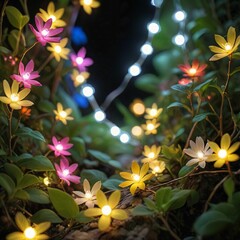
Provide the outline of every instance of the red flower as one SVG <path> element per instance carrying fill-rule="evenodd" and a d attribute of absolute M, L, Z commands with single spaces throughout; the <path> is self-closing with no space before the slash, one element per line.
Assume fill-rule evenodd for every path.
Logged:
<path fill-rule="evenodd" d="M 204 75 L 204 71 L 207 66 L 207 64 L 201 64 L 201 66 L 198 60 L 193 60 L 192 65 L 192 66 L 189 64 L 188 63 L 183 65 L 179 65 L 179 69 L 185 73 L 184 76 L 191 77 L 200 77 Z"/>

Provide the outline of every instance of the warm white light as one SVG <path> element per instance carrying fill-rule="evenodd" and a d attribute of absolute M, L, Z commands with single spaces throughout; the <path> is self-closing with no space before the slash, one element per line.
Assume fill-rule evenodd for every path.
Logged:
<path fill-rule="evenodd" d="M 149 115 L 152 117 L 156 116 L 158 112 L 157 109 L 150 109 Z"/>
<path fill-rule="evenodd" d="M 120 141 L 123 143 L 128 143 L 130 139 L 129 135 L 125 133 L 124 133 L 120 135 Z"/>
<path fill-rule="evenodd" d="M 64 169 L 62 173 L 64 177 L 65 175 L 65 178 L 68 174 L 69 176 L 69 170 L 68 169 Z"/>
<path fill-rule="evenodd" d="M 151 4 L 156 7 L 160 7 L 163 1 L 164 0 L 151 0 Z"/>
<path fill-rule="evenodd" d="M 76 62 L 79 66 L 80 65 L 83 63 L 83 58 L 79 57 L 76 58 Z"/>
<path fill-rule="evenodd" d="M 50 183 L 49 178 L 47 177 L 46 176 L 43 180 L 43 182 L 47 187 Z"/>
<path fill-rule="evenodd" d="M 150 123 L 148 124 L 147 124 L 146 128 L 148 128 L 146 129 L 150 131 L 153 130 L 155 128 L 154 124 Z"/>
<path fill-rule="evenodd" d="M 63 148 L 62 144 L 58 144 L 57 143 L 56 148 L 58 151 L 62 151 L 63 149 Z"/>
<path fill-rule="evenodd" d="M 86 191 L 85 196 L 85 198 L 90 199 L 92 198 L 92 193 L 90 191 Z"/>
<path fill-rule="evenodd" d="M 133 135 L 137 137 L 141 136 L 143 133 L 143 131 L 141 127 L 139 126 L 134 126 L 131 131 L 132 135 Z"/>
<path fill-rule="evenodd" d="M 190 74 L 192 75 L 196 74 L 197 70 L 194 68 L 190 68 L 189 71 Z"/>
<path fill-rule="evenodd" d="M 140 180 L 140 176 L 137 174 L 132 174 L 132 179 L 135 181 L 139 181 Z"/>
<path fill-rule="evenodd" d="M 86 97 L 91 97 L 94 93 L 94 88 L 90 85 L 85 85 L 82 90 L 82 94 Z"/>
<path fill-rule="evenodd" d="M 49 32 L 47 29 L 45 29 L 41 31 L 41 33 L 43 36 L 47 36 Z"/>
<path fill-rule="evenodd" d="M 151 159 L 155 158 L 155 153 L 153 152 L 151 152 L 148 154 L 148 158 L 152 158 Z"/>
<path fill-rule="evenodd" d="M 31 227 L 27 227 L 24 231 L 24 234 L 27 239 L 33 239 L 36 235 L 36 231 Z"/>
<path fill-rule="evenodd" d="M 12 102 L 15 102 L 19 101 L 19 97 L 18 94 L 12 93 L 14 94 L 11 94 L 10 98 Z"/>
<path fill-rule="evenodd" d="M 120 133 L 121 132 L 119 127 L 115 126 L 114 126 L 112 127 L 111 127 L 110 131 L 113 136 L 118 136 Z"/>
<path fill-rule="evenodd" d="M 200 159 L 204 157 L 204 155 L 202 151 L 198 151 L 197 154 L 198 158 L 200 158 Z"/>
<path fill-rule="evenodd" d="M 84 4 L 87 5 L 91 5 L 92 4 L 92 0 L 84 0 Z"/>
<path fill-rule="evenodd" d="M 136 76 L 140 74 L 141 73 L 141 69 L 139 65 L 137 64 L 135 64 L 131 66 L 128 70 L 128 71 L 132 76 Z"/>
<path fill-rule="evenodd" d="M 174 15 L 174 19 L 179 22 L 183 21 L 186 17 L 186 15 L 184 11 L 177 11 Z"/>
<path fill-rule="evenodd" d="M 96 121 L 100 122 L 104 120 L 106 117 L 105 113 L 103 111 L 99 110 L 95 112 L 94 116 L 96 120 Z"/>
<path fill-rule="evenodd" d="M 112 210 L 110 206 L 108 205 L 106 205 L 102 207 L 102 214 L 107 216 L 110 215 L 110 214 Z"/>
<path fill-rule="evenodd" d="M 63 118 L 66 118 L 67 117 L 67 113 L 65 111 L 61 111 L 60 113 L 59 111 L 59 115 Z"/>
<path fill-rule="evenodd" d="M 227 151 L 224 149 L 220 149 L 218 153 L 218 157 L 224 159 L 227 155 Z"/>
<path fill-rule="evenodd" d="M 185 43 L 186 39 L 185 38 L 182 34 L 178 34 L 174 37 L 173 41 L 176 45 L 181 46 Z"/>
<path fill-rule="evenodd" d="M 52 15 L 51 14 L 49 18 L 53 19 L 52 20 L 52 22 L 55 22 L 56 20 L 56 16 Z"/>
<path fill-rule="evenodd" d="M 78 76 L 77 74 L 76 80 L 78 83 L 82 83 L 86 80 L 85 79 L 80 73 Z"/>
<path fill-rule="evenodd" d="M 230 44 L 227 42 L 224 47 L 226 48 L 224 49 L 228 51 L 229 49 L 230 51 L 232 47 L 231 44 Z"/>
<path fill-rule="evenodd" d="M 58 45 L 54 47 L 54 50 L 56 53 L 60 53 L 62 50 L 62 48 Z"/>
<path fill-rule="evenodd" d="M 161 171 L 160 167 L 159 166 L 155 166 L 153 170 L 153 172 L 157 173 Z"/>
<path fill-rule="evenodd" d="M 21 76 L 25 79 L 23 80 L 28 80 L 30 76 L 31 75 L 27 72 L 28 73 L 25 73 Z"/>
<path fill-rule="evenodd" d="M 146 43 L 141 47 L 141 52 L 146 55 L 148 55 L 152 54 L 153 50 L 152 46 L 150 45 L 152 44 Z"/>
<path fill-rule="evenodd" d="M 152 23 L 148 24 L 148 28 L 147 26 L 149 32 L 154 33 L 152 34 L 156 34 L 160 29 L 160 28 L 159 24 L 155 22 L 150 22 Z"/>

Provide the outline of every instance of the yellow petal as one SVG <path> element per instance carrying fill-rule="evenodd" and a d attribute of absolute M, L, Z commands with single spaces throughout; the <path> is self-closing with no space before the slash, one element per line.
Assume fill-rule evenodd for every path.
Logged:
<path fill-rule="evenodd" d="M 83 186 L 84 192 L 89 191 L 90 191 L 90 185 L 88 180 L 86 179 L 84 179 Z"/>
<path fill-rule="evenodd" d="M 231 162 L 236 161 L 240 158 L 239 157 L 237 154 L 230 154 L 229 156 L 228 154 L 227 160 Z"/>
<path fill-rule="evenodd" d="M 9 82 L 8 84 L 7 80 L 4 80 L 3 82 L 3 86 L 5 94 L 9 99 L 11 96 L 11 92 Z"/>
<path fill-rule="evenodd" d="M 221 48 L 225 49 L 225 44 L 227 43 L 225 39 L 221 36 L 216 34 L 215 37 L 215 39 L 217 43 Z"/>
<path fill-rule="evenodd" d="M 11 102 L 12 101 L 8 98 L 3 96 L 1 98 L 0 96 L 0 101 L 6 104 L 10 104 Z"/>
<path fill-rule="evenodd" d="M 125 181 L 120 184 L 118 185 L 123 188 L 124 188 L 129 186 L 135 182 L 133 181 Z"/>
<path fill-rule="evenodd" d="M 12 233 L 11 233 L 6 236 L 6 240 L 26 240 L 25 235 L 21 232 L 14 232 Z"/>
<path fill-rule="evenodd" d="M 106 205 L 108 204 L 108 202 L 105 194 L 100 190 L 99 190 L 96 195 L 97 199 L 97 203 L 100 208 L 101 208 Z"/>
<path fill-rule="evenodd" d="M 219 146 L 214 142 L 209 141 L 208 144 L 212 150 L 216 153 L 220 150 Z"/>
<path fill-rule="evenodd" d="M 63 16 L 64 12 L 64 8 L 61 8 L 59 9 L 54 12 L 54 16 L 58 19 L 59 19 Z"/>
<path fill-rule="evenodd" d="M 49 239 L 49 236 L 45 234 L 39 234 L 41 235 L 37 235 L 34 239 L 35 240 L 44 240 Z"/>
<path fill-rule="evenodd" d="M 55 6 L 53 2 L 51 2 L 53 1 L 49 2 L 47 9 L 47 10 L 51 15 L 55 10 Z"/>
<path fill-rule="evenodd" d="M 128 218 L 128 215 L 126 211 L 121 209 L 114 209 L 113 211 L 112 209 L 111 216 L 112 218 L 120 220 L 124 220 Z"/>
<path fill-rule="evenodd" d="M 234 27 L 229 27 L 227 34 L 227 40 L 230 44 L 231 46 L 235 46 L 234 45 L 236 38 L 236 32 Z"/>
<path fill-rule="evenodd" d="M 216 168 L 220 168 L 225 164 L 225 160 L 219 159 L 214 163 L 214 167 Z"/>
<path fill-rule="evenodd" d="M 148 180 L 154 176 L 152 175 L 154 174 L 150 173 L 148 174 L 141 179 L 142 183 L 143 182 L 147 180 Z"/>
<path fill-rule="evenodd" d="M 104 231 L 108 229 L 111 223 L 111 217 L 109 216 L 102 215 L 99 220 L 98 222 L 98 226 L 99 230 Z"/>
<path fill-rule="evenodd" d="M 128 172 L 121 172 L 119 173 L 121 177 L 128 180 L 132 180 L 132 174 Z"/>
<path fill-rule="evenodd" d="M 17 110 L 21 109 L 21 106 L 17 103 L 10 103 L 10 107 L 13 109 Z"/>
<path fill-rule="evenodd" d="M 112 209 L 116 207 L 120 200 L 121 194 L 122 193 L 118 190 L 114 191 L 110 196 L 108 202 L 109 205 Z"/>
<path fill-rule="evenodd" d="M 229 55 L 228 53 L 223 53 L 219 54 L 216 54 L 212 56 L 209 60 L 210 61 L 216 61 Z"/>
<path fill-rule="evenodd" d="M 234 152 L 239 148 L 240 144 L 240 142 L 235 142 L 227 151 L 228 154 L 230 154 Z"/>
<path fill-rule="evenodd" d="M 206 162 L 209 162 L 216 161 L 218 158 L 217 154 L 213 154 L 208 156 L 207 157 Z"/>
<path fill-rule="evenodd" d="M 19 95 L 19 100 L 21 100 L 25 98 L 30 92 L 30 89 L 25 88 L 26 89 L 22 89 L 24 90 L 20 91 L 18 95 Z"/>
<path fill-rule="evenodd" d="M 50 228 L 51 224 L 50 222 L 43 222 L 41 223 L 36 225 L 35 229 L 38 235 L 39 234 L 40 234 L 44 232 L 48 229 Z"/>
<path fill-rule="evenodd" d="M 102 210 L 99 208 L 90 208 L 86 210 L 85 209 L 84 214 L 85 216 L 90 217 L 102 215 Z"/>
<path fill-rule="evenodd" d="M 223 135 L 221 139 L 221 143 L 220 144 L 221 148 L 227 150 L 230 146 L 231 142 L 231 138 L 229 134 L 227 133 Z"/>
<path fill-rule="evenodd" d="M 96 8 L 100 6 L 100 3 L 98 2 L 93 2 L 91 6 L 92 8 Z"/>
<path fill-rule="evenodd" d="M 136 183 L 134 184 L 130 187 L 130 191 L 132 195 L 134 195 L 138 186 L 138 184 Z"/>
<path fill-rule="evenodd" d="M 210 50 L 215 53 L 225 53 L 226 55 L 226 50 L 223 49 L 219 47 L 215 46 L 209 46 Z"/>
<path fill-rule="evenodd" d="M 25 229 L 30 226 L 30 222 L 29 221 L 21 212 L 17 212 L 15 216 L 15 221 L 20 230 L 24 232 Z"/>
<path fill-rule="evenodd" d="M 20 106 L 24 106 L 29 107 L 27 106 L 32 106 L 34 103 L 28 100 L 21 100 L 23 101 L 19 101 L 18 103 Z"/>
<path fill-rule="evenodd" d="M 132 161 L 131 169 L 133 173 L 139 175 L 140 169 L 140 168 L 137 162 L 136 161 Z"/>
<path fill-rule="evenodd" d="M 140 182 L 139 181 L 138 186 L 141 190 L 145 190 L 145 183 L 144 182 Z"/>
<path fill-rule="evenodd" d="M 145 176 L 149 169 L 149 165 L 150 164 L 146 163 L 142 165 L 144 166 L 141 167 L 140 174 L 140 179 L 144 178 L 142 177 Z"/>

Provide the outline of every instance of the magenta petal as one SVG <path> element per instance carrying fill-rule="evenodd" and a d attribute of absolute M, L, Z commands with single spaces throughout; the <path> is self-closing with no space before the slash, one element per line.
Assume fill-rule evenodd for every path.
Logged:
<path fill-rule="evenodd" d="M 93 60 L 91 58 L 88 58 L 84 59 L 84 64 L 85 66 L 89 66 L 93 64 Z"/>
<path fill-rule="evenodd" d="M 38 31 L 42 31 L 43 29 L 43 20 L 40 16 L 36 15 L 35 18 L 35 23 L 38 30 Z"/>
<path fill-rule="evenodd" d="M 69 167 L 69 162 L 67 158 L 63 156 L 62 157 L 60 162 L 60 166 L 63 166 L 62 170 L 63 169 L 68 169 Z"/>
<path fill-rule="evenodd" d="M 20 62 L 19 65 L 19 71 L 20 75 L 23 75 L 24 73 L 24 66 L 22 62 Z"/>
<path fill-rule="evenodd" d="M 18 82 L 22 82 L 23 80 L 21 76 L 19 75 L 14 74 L 10 76 L 12 79 L 18 81 Z"/>
<path fill-rule="evenodd" d="M 71 175 L 66 177 L 68 178 L 67 179 L 72 182 L 77 184 L 80 183 L 80 177 Z"/>
<path fill-rule="evenodd" d="M 45 37 L 44 39 L 45 43 L 46 41 L 45 46 L 47 42 L 50 42 L 59 43 L 61 39 L 60 37 Z"/>
<path fill-rule="evenodd" d="M 58 141 L 56 137 L 54 136 L 53 135 L 52 140 L 53 144 L 56 145 L 58 144 Z"/>
<path fill-rule="evenodd" d="M 31 89 L 29 88 L 31 88 L 31 84 L 30 84 L 27 82 L 23 82 L 24 89 L 25 88 Z"/>
<path fill-rule="evenodd" d="M 55 147 L 52 145 L 48 144 L 48 146 L 51 150 L 55 151 Z"/>
<path fill-rule="evenodd" d="M 69 169 L 69 173 L 71 173 L 75 171 L 78 167 L 78 165 L 79 164 L 76 163 L 72 164 L 70 167 L 69 165 L 68 171 Z"/>
<path fill-rule="evenodd" d="M 65 145 L 67 142 L 68 144 L 69 138 L 70 137 L 66 137 L 61 140 L 61 144 Z"/>
<path fill-rule="evenodd" d="M 52 18 L 49 18 L 46 22 L 43 27 L 43 29 L 50 29 L 51 28 L 52 24 Z M 50 32 L 51 30 L 48 31 Z"/>
<path fill-rule="evenodd" d="M 54 29 L 50 29 L 48 35 L 46 36 L 54 36 L 62 32 L 63 30 L 63 28 L 58 28 Z"/>
<path fill-rule="evenodd" d="M 34 86 L 41 86 L 43 85 L 39 82 L 35 80 L 29 80 L 25 81 L 26 83 Z"/>
<path fill-rule="evenodd" d="M 82 47 L 78 52 L 77 56 L 83 58 L 85 58 L 86 54 L 86 50 L 85 47 Z"/>
<path fill-rule="evenodd" d="M 61 155 L 68 156 L 72 155 L 71 154 L 71 153 L 65 150 L 62 150 L 61 153 Z"/>
<path fill-rule="evenodd" d="M 54 163 L 55 169 L 56 167 L 57 172 L 61 172 L 61 170 L 58 164 L 56 163 Z"/>
<path fill-rule="evenodd" d="M 66 182 L 68 186 L 70 186 L 70 182 L 64 177 L 60 179 L 64 180 Z"/>
<path fill-rule="evenodd" d="M 31 73 L 32 72 L 34 68 L 34 64 L 33 60 L 30 60 L 26 66 L 25 68 L 25 72 Z"/>
<path fill-rule="evenodd" d="M 69 144 L 65 144 L 64 147 L 66 149 L 68 149 L 72 147 L 74 145 L 70 143 Z"/>

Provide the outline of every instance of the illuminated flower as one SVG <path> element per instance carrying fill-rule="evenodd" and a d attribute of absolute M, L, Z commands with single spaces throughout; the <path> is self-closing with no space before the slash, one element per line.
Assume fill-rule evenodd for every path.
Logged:
<path fill-rule="evenodd" d="M 71 153 L 65 150 L 71 149 L 70 148 L 74 145 L 70 143 L 69 144 L 69 139 L 70 138 L 66 137 L 59 141 L 57 139 L 54 135 L 52 138 L 52 141 L 53 145 L 48 145 L 51 150 L 55 152 L 54 153 L 56 157 L 61 155 L 63 156 L 67 156 L 71 155 Z"/>
<path fill-rule="evenodd" d="M 17 81 L 13 81 L 11 88 L 10 87 L 9 82 L 8 84 L 7 80 L 4 80 L 3 83 L 4 92 L 6 96 L 0 96 L 0 101 L 1 101 L 6 104 L 9 104 L 11 108 L 17 110 L 22 108 L 23 107 L 27 107 L 33 105 L 33 102 L 32 102 L 28 100 L 22 100 L 30 93 L 30 89 L 24 89 L 19 92 L 18 93 L 19 88 L 19 84 Z"/>
<path fill-rule="evenodd" d="M 132 173 L 126 172 L 120 172 L 120 176 L 128 181 L 122 182 L 119 186 L 123 188 L 127 187 L 131 185 L 130 190 L 131 194 L 134 195 L 136 191 L 137 188 L 140 188 L 141 190 L 145 190 L 145 181 L 150 179 L 153 176 L 152 173 L 147 174 L 147 173 L 149 169 L 149 164 L 147 163 L 143 164 L 141 168 L 140 167 L 136 161 L 133 161 L 131 167 L 131 169 Z"/>
<path fill-rule="evenodd" d="M 37 31 L 30 23 L 29 26 L 31 30 L 34 34 L 38 42 L 40 42 L 44 47 L 46 44 L 47 43 L 56 42 L 60 42 L 61 37 L 57 37 L 55 36 L 63 31 L 63 28 L 61 28 L 51 29 L 52 23 L 52 18 L 50 18 L 44 23 L 41 17 L 37 15 L 35 17 L 35 22 L 37 29 Z"/>
<path fill-rule="evenodd" d="M 128 218 L 128 215 L 125 210 L 121 209 L 115 209 L 118 204 L 120 200 L 121 194 L 119 190 L 114 191 L 110 196 L 107 200 L 107 198 L 105 194 L 100 190 L 99 190 L 96 195 L 98 208 L 90 208 L 84 211 L 84 213 L 87 217 L 100 216 L 101 216 L 98 221 L 98 226 L 99 230 L 104 231 L 108 229 L 111 224 L 112 217 L 113 218 L 119 220 L 124 220 Z"/>
<path fill-rule="evenodd" d="M 57 103 L 57 110 L 52 111 L 55 113 L 56 117 L 55 116 L 56 120 L 60 120 L 62 123 L 66 125 L 67 124 L 67 120 L 73 120 L 74 118 L 68 115 L 70 115 L 72 111 L 72 109 L 70 108 L 68 108 L 64 110 L 63 107 L 61 103 Z"/>
<path fill-rule="evenodd" d="M 61 8 L 55 11 L 55 6 L 53 2 L 52 1 L 48 3 L 47 11 L 44 10 L 40 8 L 41 9 L 39 9 L 41 13 L 38 13 L 38 14 L 45 22 L 51 18 L 52 20 L 52 24 L 51 28 L 54 29 L 58 27 L 62 27 L 66 26 L 66 22 L 62 20 L 61 19 L 64 13 L 64 8 Z"/>
<path fill-rule="evenodd" d="M 45 232 L 45 231 L 50 228 L 51 224 L 50 222 L 44 222 L 37 224 L 33 224 L 35 225 L 31 226 L 30 220 L 25 217 L 21 212 L 17 212 L 15 216 L 15 220 L 16 224 L 21 231 L 22 232 L 15 232 L 11 233 L 6 236 L 6 240 L 27 240 L 31 239 L 35 240 L 40 239 L 42 240 L 49 239 L 48 235 L 44 234 L 41 233 Z"/>
<path fill-rule="evenodd" d="M 154 145 L 150 147 L 146 145 L 144 147 L 144 151 L 141 153 L 146 157 L 142 159 L 142 163 L 147 163 L 148 161 L 148 163 L 153 161 L 156 160 L 159 155 L 159 154 L 161 150 L 161 146 L 158 146 L 158 147 L 155 145 Z"/>
<path fill-rule="evenodd" d="M 73 81 L 74 86 L 77 87 L 82 84 L 89 78 L 90 74 L 87 72 L 81 72 L 81 74 L 78 70 L 74 69 L 71 75 L 71 77 Z"/>
<path fill-rule="evenodd" d="M 182 150 L 186 153 L 186 154 L 192 157 L 192 159 L 186 163 L 187 166 L 191 166 L 197 163 L 201 168 L 205 168 L 206 164 L 206 161 L 212 153 L 212 149 L 210 147 L 208 143 L 205 146 L 203 139 L 200 137 L 196 137 L 196 141 L 194 143 L 191 139 L 190 142 L 190 148 Z"/>
<path fill-rule="evenodd" d="M 22 107 L 21 110 L 21 112 L 20 113 L 22 118 L 24 119 L 28 119 L 31 115 L 31 109 L 26 107 Z"/>
<path fill-rule="evenodd" d="M 58 177 L 62 180 L 66 182 L 69 187 L 70 183 L 71 182 L 72 182 L 76 184 L 80 183 L 80 177 L 75 175 L 72 175 L 73 172 L 78 168 L 78 164 L 76 163 L 69 165 L 69 162 L 67 158 L 63 157 L 62 157 L 60 161 L 60 165 L 59 165 L 56 163 L 54 163 L 55 167 L 56 168 Z"/>
<path fill-rule="evenodd" d="M 178 84 L 182 85 L 186 85 L 193 82 L 191 81 L 193 80 L 191 80 L 187 78 L 182 78 L 182 79 L 178 81 Z"/>
<path fill-rule="evenodd" d="M 215 61 L 230 55 L 237 50 L 238 47 L 240 43 L 240 37 L 239 35 L 236 39 L 236 31 L 234 27 L 229 27 L 227 34 L 227 40 L 223 39 L 225 38 L 221 36 L 216 34 L 215 36 L 215 40 L 219 46 L 209 46 L 210 50 L 215 53 L 209 60 L 211 61 Z"/>
<path fill-rule="evenodd" d="M 86 71 L 86 67 L 87 67 L 93 64 L 93 60 L 90 58 L 85 58 L 86 54 L 86 49 L 87 48 L 83 47 L 78 51 L 77 55 L 72 53 L 71 55 L 70 53 L 70 56 L 73 66 L 77 66 L 80 71 Z"/>
<path fill-rule="evenodd" d="M 91 190 L 90 185 L 90 184 L 88 180 L 86 179 L 84 179 L 83 185 L 84 193 L 80 191 L 73 191 L 74 194 L 80 197 L 81 198 L 76 198 L 75 200 L 78 205 L 85 203 L 85 205 L 89 208 L 93 208 L 97 201 L 96 198 L 96 194 L 101 188 L 101 181 L 96 182 L 93 186 Z"/>
<path fill-rule="evenodd" d="M 153 103 L 152 107 L 150 108 L 146 108 L 146 113 L 147 113 L 144 117 L 146 118 L 144 119 L 149 119 L 158 118 L 161 113 L 162 113 L 163 109 L 161 108 L 158 109 L 158 107 L 156 103 Z"/>
<path fill-rule="evenodd" d="M 30 60 L 26 66 L 25 69 L 22 62 L 19 63 L 19 75 L 15 74 L 11 75 L 11 78 L 14 80 L 18 81 L 18 82 L 23 84 L 24 88 L 31 88 L 32 84 L 34 86 L 42 86 L 42 84 L 35 80 L 33 80 L 39 77 L 38 71 L 33 71 L 34 67 L 34 63 L 33 60 Z"/>
<path fill-rule="evenodd" d="M 70 53 L 70 49 L 64 47 L 67 45 L 68 40 L 67 38 L 63 38 L 59 43 L 50 43 L 51 46 L 48 46 L 47 49 L 48 50 L 54 55 L 55 58 L 58 62 L 62 59 L 60 58 L 67 59 L 68 59 L 68 54 Z"/>
<path fill-rule="evenodd" d="M 240 158 L 239 157 L 237 154 L 233 154 L 239 147 L 240 146 L 240 142 L 235 142 L 231 147 L 231 138 L 229 134 L 227 133 L 222 136 L 220 144 L 220 148 L 215 142 L 209 141 L 208 143 L 212 150 L 213 150 L 214 154 L 211 155 L 211 156 L 206 160 L 210 162 L 213 161 L 217 161 L 214 163 L 214 167 L 218 168 L 222 167 L 225 163 L 230 162 L 236 161 Z"/>
<path fill-rule="evenodd" d="M 142 124 L 142 128 L 146 131 L 145 132 L 146 135 L 155 134 L 157 133 L 157 129 L 160 125 L 161 124 L 157 122 L 157 119 L 151 119 L 153 120 L 148 120 L 147 119 L 146 124 Z"/>
<path fill-rule="evenodd" d="M 94 0 L 80 0 L 80 4 L 82 5 L 84 10 L 87 14 L 91 14 L 92 12 L 92 8 L 97 8 L 101 5 L 100 4 L 98 1 Z"/>
<path fill-rule="evenodd" d="M 162 173 L 165 169 L 166 166 L 165 163 L 166 162 L 155 160 L 149 163 L 150 170 L 151 169 L 152 169 L 152 173 L 156 175 Z"/>
<path fill-rule="evenodd" d="M 207 66 L 207 64 L 201 64 L 201 66 L 198 60 L 193 60 L 192 65 L 192 66 L 189 64 L 188 63 L 183 65 L 179 65 L 179 69 L 185 73 L 184 76 L 191 77 L 200 77 L 204 75 L 204 71 Z"/>

